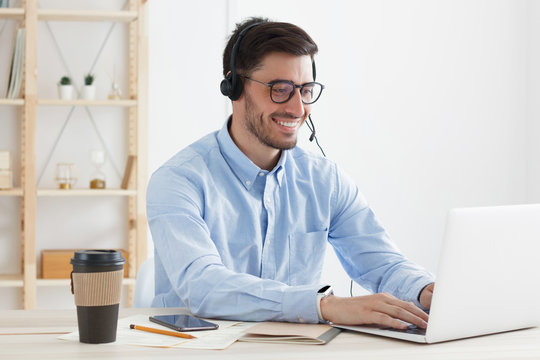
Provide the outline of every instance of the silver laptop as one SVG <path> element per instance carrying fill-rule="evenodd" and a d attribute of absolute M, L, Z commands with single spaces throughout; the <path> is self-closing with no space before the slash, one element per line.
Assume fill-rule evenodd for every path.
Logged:
<path fill-rule="evenodd" d="M 333 325 L 340 328 L 390 337 L 422 343 L 432 343 L 539 326 L 540 324 L 540 204 L 454 209 L 448 213 L 445 235 L 438 267 L 436 282 L 427 329 L 392 330 L 366 326 L 351 326 Z"/>

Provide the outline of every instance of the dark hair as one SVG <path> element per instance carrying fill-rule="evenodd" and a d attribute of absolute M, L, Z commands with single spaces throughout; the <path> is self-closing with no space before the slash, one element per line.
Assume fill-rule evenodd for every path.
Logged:
<path fill-rule="evenodd" d="M 224 50 L 223 57 L 223 75 L 226 76 L 231 69 L 231 54 L 233 46 L 242 30 L 251 24 L 260 23 L 247 31 L 239 44 L 238 53 L 236 60 L 236 69 L 238 74 L 242 74 L 248 76 L 259 67 L 264 57 L 271 52 L 281 52 L 299 56 L 308 55 L 313 59 L 318 50 L 316 43 L 311 38 L 304 30 L 293 24 L 282 22 L 276 22 L 270 21 L 266 18 L 252 17 L 236 25 L 236 28 L 230 37 Z"/>

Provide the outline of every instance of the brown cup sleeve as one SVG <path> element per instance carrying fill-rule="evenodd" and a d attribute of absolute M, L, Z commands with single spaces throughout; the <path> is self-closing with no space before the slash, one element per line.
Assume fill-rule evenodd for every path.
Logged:
<path fill-rule="evenodd" d="M 123 270 L 117 270 L 119 271 L 82 273 L 72 273 L 72 288 L 75 298 L 75 306 L 106 306 L 120 303 L 123 274 Z"/>

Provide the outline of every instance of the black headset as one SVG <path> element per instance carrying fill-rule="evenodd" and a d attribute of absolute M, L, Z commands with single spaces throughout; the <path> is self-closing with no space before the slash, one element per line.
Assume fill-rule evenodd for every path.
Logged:
<path fill-rule="evenodd" d="M 243 90 L 243 83 L 240 79 L 236 72 L 236 59 L 238 55 L 240 42 L 247 32 L 249 30 L 254 27 L 266 22 L 256 22 L 245 27 L 239 34 L 237 39 L 234 44 L 231 52 L 230 67 L 230 73 L 221 81 L 220 86 L 221 93 L 225 96 L 227 96 L 233 101 L 237 100 L 240 96 Z M 313 78 L 315 82 L 316 76 L 316 70 L 315 63 L 316 62 L 312 61 L 312 68 Z"/>

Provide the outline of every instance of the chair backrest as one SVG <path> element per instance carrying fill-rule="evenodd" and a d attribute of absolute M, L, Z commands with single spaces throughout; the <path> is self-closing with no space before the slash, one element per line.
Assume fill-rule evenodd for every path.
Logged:
<path fill-rule="evenodd" d="M 138 270 L 135 287 L 134 294 L 133 303 L 133 307 L 142 308 L 150 308 L 155 294 L 154 261 L 154 257 L 152 257 L 145 260 L 141 265 Z"/>

